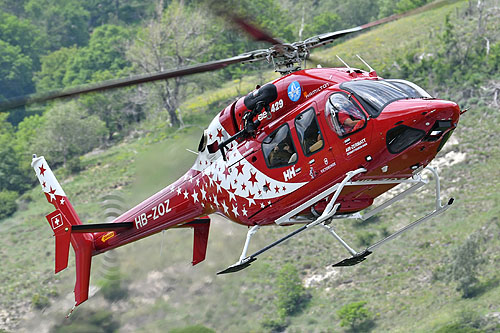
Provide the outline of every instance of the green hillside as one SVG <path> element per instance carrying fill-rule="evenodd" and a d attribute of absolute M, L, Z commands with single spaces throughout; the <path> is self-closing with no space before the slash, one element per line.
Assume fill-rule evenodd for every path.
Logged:
<path fill-rule="evenodd" d="M 54 239 L 44 217 L 51 210 L 38 186 L 18 198 L 18 212 L 1 222 L 0 320 L 9 331 L 89 332 L 98 327 L 104 332 L 167 332 L 177 328 L 193 327 L 184 332 L 198 332 L 193 325 L 201 325 L 219 332 L 263 332 L 285 330 L 289 332 L 337 332 L 349 329 L 340 325 L 339 310 L 346 305 L 364 300 L 371 315 L 365 330 L 376 332 L 492 332 L 500 330 L 500 186 L 499 119 L 497 101 L 489 94 L 481 92 L 500 81 L 498 70 L 485 75 L 479 70 L 471 85 L 476 93 L 467 99 L 460 85 L 446 87 L 421 75 L 421 67 L 402 78 L 418 81 L 439 97 L 458 97 L 462 108 L 469 107 L 449 142 L 433 163 L 440 169 L 444 200 L 455 197 L 454 206 L 441 216 L 383 246 L 359 266 L 333 269 L 330 265 L 346 257 L 347 253 L 330 235 L 318 229 L 302 234 L 260 257 L 250 268 L 232 275 L 216 276 L 216 272 L 235 262 L 242 248 L 247 229 L 213 215 L 206 261 L 194 267 L 190 265 L 192 253 L 192 230 L 167 231 L 115 250 L 113 259 L 118 262 L 123 298 L 111 302 L 103 296 L 104 256 L 94 257 L 91 282 L 95 295 L 79 307 L 69 320 L 64 319 L 73 302 L 74 260 L 62 274 L 54 275 Z M 193 163 L 195 156 L 185 148 L 195 150 L 201 132 L 213 115 L 205 112 L 251 90 L 256 83 L 274 78 L 276 74 L 270 73 L 230 82 L 199 97 L 192 97 L 182 104 L 185 124 L 192 124 L 176 131 L 166 130 L 163 124 L 145 121 L 121 143 L 104 150 L 94 150 L 81 158 L 83 171 L 75 175 L 61 167 L 54 172 L 83 221 L 103 222 L 102 196 L 117 193 L 129 208 L 174 181 Z M 371 30 L 334 47 L 316 52 L 315 56 L 330 64 L 336 53 L 354 67 L 363 67 L 353 63 L 357 52 L 384 76 L 398 73 L 410 54 L 436 54 L 443 41 L 446 14 L 464 29 L 477 23 L 471 18 L 463 24 L 461 14 L 471 5 L 466 1 L 443 1 L 436 8 Z M 433 188 L 429 187 L 367 222 L 341 221 L 335 225 L 337 231 L 360 249 L 370 239 L 375 240 L 415 219 L 433 208 Z M 446 278 L 460 250 L 468 241 L 479 249 L 478 279 L 467 299 L 457 289 L 457 283 Z M 289 267 L 296 268 L 307 293 L 297 311 L 280 322 L 276 294 L 286 272 L 294 272 Z M 255 250 L 290 232 L 294 227 L 283 228 L 275 227 L 262 229 L 254 238 L 250 250 Z M 498 24 L 493 18 L 488 24 Z"/>

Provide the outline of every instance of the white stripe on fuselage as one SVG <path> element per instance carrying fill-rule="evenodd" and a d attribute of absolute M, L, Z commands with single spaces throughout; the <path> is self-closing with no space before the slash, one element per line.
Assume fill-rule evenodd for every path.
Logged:
<path fill-rule="evenodd" d="M 226 153 L 227 161 L 224 161 L 219 150 L 213 154 L 209 154 L 207 149 L 199 153 L 196 161 L 192 168 L 197 171 L 202 172 L 213 181 L 221 181 L 220 186 L 225 190 L 241 197 L 246 197 L 250 193 L 255 194 L 255 199 L 273 199 L 291 193 L 306 184 L 306 182 L 295 183 L 289 182 L 284 182 L 271 178 L 257 168 L 245 158 L 237 148 L 237 144 L 234 140 Z M 220 143 L 230 137 L 226 130 L 221 126 L 218 115 L 209 126 L 207 130 L 208 144 L 218 141 Z M 270 190 L 262 190 L 267 183 Z M 261 193 L 257 194 L 260 189 Z M 212 138 L 210 141 L 210 134 Z"/>

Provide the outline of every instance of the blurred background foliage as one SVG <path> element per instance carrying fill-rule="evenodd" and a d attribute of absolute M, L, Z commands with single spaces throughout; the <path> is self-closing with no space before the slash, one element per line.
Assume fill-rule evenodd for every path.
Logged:
<path fill-rule="evenodd" d="M 222 2 L 185 0 L 0 0 L 0 100 L 137 74 L 154 72 L 227 57 L 268 46 L 254 41 L 216 14 L 222 3 L 284 41 L 302 40 L 313 35 L 352 27 L 427 4 L 428 0 L 252 0 Z M 249 65 L 234 65 L 217 72 L 83 96 L 70 101 L 65 100 L 21 108 L 0 116 L 0 220 L 33 205 L 32 189 L 36 180 L 30 167 L 31 153 L 45 155 L 59 172 L 70 177 L 86 191 L 80 189 L 77 194 L 97 191 L 96 187 L 123 188 L 130 184 L 130 171 L 125 165 L 132 161 L 136 151 L 168 140 L 181 140 L 182 144 L 169 144 L 164 156 L 196 139 L 199 135 L 189 128 L 203 128 L 212 117 L 235 98 L 276 77 L 265 62 Z M 353 39 L 349 47 L 345 40 L 337 41 L 335 51 L 351 58 L 358 52 L 383 76 L 408 79 L 422 86 L 437 97 L 451 99 L 472 110 L 465 115 L 475 120 L 464 127 L 461 149 L 468 152 L 472 168 L 459 168 L 461 179 L 474 179 L 471 170 L 484 168 L 483 177 L 493 172 L 498 140 L 498 117 L 500 85 L 500 14 L 498 1 L 459 1 L 444 0 L 436 2 L 436 8 L 450 6 L 449 10 L 408 19 L 404 25 L 386 25 L 380 33 L 368 32 L 365 39 Z M 498 286 L 498 277 L 480 275 L 488 260 L 493 267 L 499 263 L 489 247 L 498 235 L 498 218 L 484 193 L 482 199 L 473 200 L 483 218 L 493 222 L 449 248 L 442 247 L 443 263 L 433 268 L 432 281 L 426 287 L 439 289 L 448 283 L 459 293 L 460 301 L 473 300 Z M 257 330 L 284 330 L 309 309 L 319 313 L 328 307 L 321 295 L 303 288 L 301 272 L 319 264 L 313 258 L 300 263 L 302 271 L 287 264 L 276 274 L 264 270 L 265 281 L 276 285 L 268 291 L 277 297 L 242 292 L 256 311 L 269 303 L 269 315 L 252 327 Z M 356 297 L 344 296 L 345 309 L 333 316 L 350 330 L 385 327 L 375 304 L 365 302 L 362 292 Z M 110 311 L 83 311 L 70 322 L 56 323 L 52 331 L 117 331 L 121 324 Z M 36 277 L 26 277 L 20 281 L 2 280 L 3 303 L 17 297 L 30 300 L 34 308 L 44 308 L 55 299 L 51 288 L 40 287 L 33 293 L 27 283 Z M 448 324 L 436 329 L 441 332 L 464 331 L 493 331 L 498 328 L 494 318 L 478 312 L 448 313 Z M 381 228 L 353 225 L 354 235 L 360 245 L 369 244 L 374 238 L 387 234 L 387 225 L 377 220 Z M 78 173 L 92 167 L 107 174 L 95 180 L 101 184 L 82 185 Z M 212 308 L 206 311 L 206 321 L 215 326 L 223 314 Z M 212 331 L 205 326 L 178 327 L 179 332 Z M 327 63 L 335 54 L 328 50 L 319 51 L 318 56 Z M 310 316 L 301 327 L 315 327 L 320 319 Z M 483 184 L 467 185 L 466 189 L 480 192 Z M 11 245 L 18 244 L 18 231 L 13 231 Z M 117 287 L 106 285 L 101 287 L 112 294 Z M 430 242 L 418 243 L 419 249 L 433 246 Z M 31 228 L 32 215 L 22 220 Z M 450 244 L 450 236 L 444 235 L 441 243 Z M 312 251 L 314 244 L 308 244 L 304 251 Z M 482 136 L 481 149 L 475 140 Z M 84 198 L 84 208 L 92 198 Z M 412 30 L 425 32 L 412 35 Z M 139 142 L 134 146 L 126 146 L 131 142 Z M 326 332 L 332 327 L 323 325 Z"/>

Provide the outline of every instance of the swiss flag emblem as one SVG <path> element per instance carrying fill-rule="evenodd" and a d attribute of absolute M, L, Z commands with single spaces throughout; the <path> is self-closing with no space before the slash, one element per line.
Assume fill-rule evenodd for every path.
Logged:
<path fill-rule="evenodd" d="M 57 214 L 57 215 L 51 218 L 51 225 L 53 230 L 55 230 L 63 225 L 63 222 L 61 214 Z"/>

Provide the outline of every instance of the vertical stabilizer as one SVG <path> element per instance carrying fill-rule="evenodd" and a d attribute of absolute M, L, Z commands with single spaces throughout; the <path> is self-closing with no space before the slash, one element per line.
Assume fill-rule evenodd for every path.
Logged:
<path fill-rule="evenodd" d="M 55 239 L 55 274 L 66 268 L 68 264 L 69 244 L 71 243 L 75 253 L 76 269 L 76 281 L 74 290 L 76 306 L 88 299 L 88 293 L 90 274 L 91 260 L 93 248 L 93 235 L 90 233 L 72 233 L 72 226 L 77 225 L 81 225 L 82 223 L 58 181 L 43 156 L 39 157 L 33 154 L 33 159 L 31 165 L 34 169 L 43 191 L 48 202 L 54 206 L 55 210 L 46 216 L 48 222 L 54 233 Z"/>

